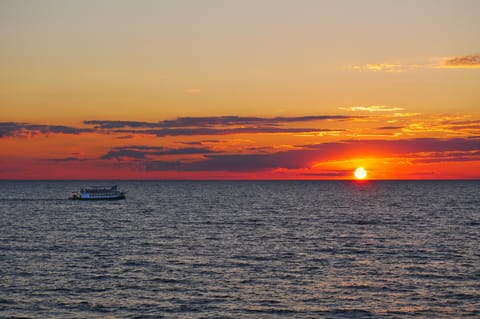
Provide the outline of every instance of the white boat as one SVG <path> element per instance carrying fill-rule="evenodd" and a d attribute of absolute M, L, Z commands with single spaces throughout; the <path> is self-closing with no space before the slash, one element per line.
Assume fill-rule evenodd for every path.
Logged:
<path fill-rule="evenodd" d="M 126 192 L 118 191 L 117 185 L 111 186 L 113 187 L 94 186 L 90 188 L 86 189 L 82 189 L 76 192 L 72 192 L 69 198 L 73 200 L 110 200 L 125 199 Z"/>

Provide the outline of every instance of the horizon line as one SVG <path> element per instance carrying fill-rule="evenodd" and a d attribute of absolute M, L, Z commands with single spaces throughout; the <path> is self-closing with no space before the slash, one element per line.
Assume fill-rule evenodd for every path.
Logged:
<path fill-rule="evenodd" d="M 76 181 L 80 182 L 87 181 L 101 181 L 116 182 L 143 181 L 147 182 L 151 181 L 160 182 L 204 182 L 208 181 L 217 182 L 245 182 L 280 181 L 305 181 L 312 182 L 335 181 L 364 182 L 389 181 L 480 181 L 480 177 L 476 178 L 460 178 L 416 179 L 357 179 L 353 178 L 349 179 L 300 179 L 296 178 L 288 179 L 0 179 L 0 182 L 29 182 L 68 181 Z"/>

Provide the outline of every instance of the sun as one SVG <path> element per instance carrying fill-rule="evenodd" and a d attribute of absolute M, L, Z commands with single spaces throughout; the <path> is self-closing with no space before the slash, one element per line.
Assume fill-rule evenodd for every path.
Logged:
<path fill-rule="evenodd" d="M 362 167 L 358 167 L 354 172 L 354 174 L 355 178 L 360 179 L 365 179 L 367 175 L 367 171 Z"/>

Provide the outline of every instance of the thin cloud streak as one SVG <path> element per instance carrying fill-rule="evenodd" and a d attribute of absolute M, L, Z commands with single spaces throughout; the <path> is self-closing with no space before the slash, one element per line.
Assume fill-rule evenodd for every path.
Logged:
<path fill-rule="evenodd" d="M 391 107 L 380 105 L 374 105 L 370 106 L 363 106 L 343 107 L 339 107 L 340 110 L 353 111 L 358 111 L 377 112 L 396 112 L 405 110 L 405 108 L 397 107 Z"/>
<path fill-rule="evenodd" d="M 71 157 L 66 157 L 64 158 L 52 158 L 48 160 L 51 162 L 61 163 L 70 162 L 82 162 L 90 160 L 85 158 Z"/>
<path fill-rule="evenodd" d="M 480 68 L 480 54 L 475 54 L 471 55 L 462 55 L 450 57 L 432 58 L 430 59 L 431 63 L 416 64 L 412 64 L 390 63 L 386 62 L 382 63 L 372 63 L 364 65 L 356 65 L 350 68 L 358 72 L 374 72 L 397 73 L 426 69 L 457 69 Z"/>
<path fill-rule="evenodd" d="M 143 159 L 161 156 L 174 155 L 184 155 L 207 154 L 218 153 L 210 148 L 202 147 L 169 148 L 158 146 L 127 146 L 123 147 L 116 147 L 110 150 L 99 159 L 105 160 L 116 159 L 114 160 L 135 159 Z"/>
<path fill-rule="evenodd" d="M 444 58 L 443 63 L 443 67 L 450 68 L 480 68 L 480 54 L 477 54 L 473 55 L 469 55 Z"/>
<path fill-rule="evenodd" d="M 288 117 L 275 117 L 269 118 L 253 117 L 231 116 L 194 117 L 181 117 L 171 120 L 165 120 L 157 122 L 126 121 L 104 120 L 85 120 L 83 123 L 87 125 L 92 125 L 97 129 L 109 129 L 132 128 L 185 128 L 192 127 L 199 128 L 217 126 L 244 125 L 249 125 L 253 126 L 260 125 L 277 126 L 286 123 L 334 120 L 342 121 L 363 118 L 359 116 L 335 115 L 316 115 L 312 116 Z"/>
<path fill-rule="evenodd" d="M 254 117 L 230 116 L 194 117 L 181 117 L 171 120 L 165 120 L 157 122 L 124 121 L 106 120 L 87 120 L 82 123 L 94 126 L 94 129 L 112 133 L 154 135 L 158 137 L 173 136 L 198 136 L 196 135 L 208 136 L 242 134 L 268 134 L 325 132 L 323 133 L 345 131 L 342 129 L 324 129 L 312 127 L 282 127 L 281 124 L 323 121 L 347 121 L 356 119 L 367 118 L 363 116 L 332 115 L 316 115 L 312 116 L 286 117 L 274 117 L 270 118 Z"/>
<path fill-rule="evenodd" d="M 329 132 L 334 132 L 345 131 L 342 129 L 329 129 L 307 128 L 292 128 L 270 127 L 239 127 L 235 128 L 190 128 L 168 129 L 133 130 L 125 129 L 115 130 L 114 133 L 120 133 L 154 135 L 158 137 L 173 136 L 209 136 L 222 135 L 245 134 L 269 134 L 292 133 Z"/>
<path fill-rule="evenodd" d="M 353 69 L 357 71 L 361 71 L 380 72 L 397 73 L 405 71 L 403 66 L 401 64 L 395 63 L 370 63 L 372 64 L 360 65 L 354 66 Z"/>
<path fill-rule="evenodd" d="M 400 130 L 404 128 L 403 126 L 385 126 L 376 128 L 378 130 Z"/>

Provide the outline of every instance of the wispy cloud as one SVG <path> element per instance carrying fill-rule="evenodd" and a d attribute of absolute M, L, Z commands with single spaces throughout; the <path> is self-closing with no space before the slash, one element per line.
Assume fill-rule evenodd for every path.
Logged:
<path fill-rule="evenodd" d="M 40 134 L 70 134 L 77 135 L 83 133 L 88 133 L 94 131 L 89 128 L 79 128 L 67 126 L 55 125 L 50 125 L 36 124 L 16 122 L 0 122 L 0 138 L 5 137 L 23 137 L 34 136 Z"/>
<path fill-rule="evenodd" d="M 414 139 L 391 140 L 345 140 L 340 142 L 305 145 L 301 146 L 310 149 L 334 150 L 336 154 L 352 150 L 356 153 L 370 152 L 374 150 L 380 151 L 381 153 L 399 155 L 411 153 L 428 152 L 462 151 L 478 150 L 480 146 L 480 140 L 476 139 L 454 138 L 412 138 Z"/>
<path fill-rule="evenodd" d="M 314 115 L 312 116 L 286 117 L 273 117 L 269 118 L 255 117 L 229 116 L 197 117 L 181 117 L 171 120 L 165 120 L 157 122 L 124 121 L 106 120 L 90 120 L 84 121 L 84 124 L 93 126 L 94 129 L 111 133 L 155 135 L 159 137 L 168 136 L 193 136 L 197 135 L 206 136 L 240 134 L 263 134 L 298 133 L 325 133 L 342 131 L 342 129 L 325 129 L 313 127 L 286 127 L 285 124 L 294 123 L 325 121 L 345 121 L 362 118 L 366 116 L 328 115 Z"/>
<path fill-rule="evenodd" d="M 454 131 L 463 131 L 476 132 L 480 132 L 480 120 L 462 120 L 464 121 L 446 120 L 448 121 L 443 121 L 439 124 L 446 129 Z"/>
<path fill-rule="evenodd" d="M 480 161 L 480 150 L 474 150 L 470 151 L 461 151 L 438 153 L 438 152 L 422 154 L 422 156 L 412 160 L 413 163 L 429 163 L 452 162 L 459 162 L 476 161 Z"/>
<path fill-rule="evenodd" d="M 135 137 L 134 135 L 130 134 L 128 135 L 124 135 L 116 137 L 118 139 L 123 139 L 123 140 L 127 139 L 131 139 Z"/>
<path fill-rule="evenodd" d="M 333 130 L 329 129 L 309 128 L 299 128 L 277 127 L 247 127 L 225 128 L 188 128 L 166 129 L 133 130 L 129 129 L 120 129 L 114 132 L 119 133 L 141 134 L 148 135 L 154 135 L 158 137 L 173 136 L 209 136 L 222 135 L 245 134 L 273 134 L 288 133 L 333 132 L 338 132 L 343 130 L 337 129 Z"/>
<path fill-rule="evenodd" d="M 400 64 L 396 63 L 374 63 L 370 64 L 353 66 L 353 69 L 357 71 L 363 71 L 380 72 L 384 72 L 395 73 L 404 72 L 405 70 L 404 66 Z"/>
<path fill-rule="evenodd" d="M 230 116 L 194 117 L 181 117 L 171 120 L 165 120 L 157 122 L 122 121 L 108 120 L 88 120 L 84 121 L 84 124 L 93 126 L 98 129 L 132 128 L 166 128 L 189 127 L 204 127 L 219 126 L 242 125 L 248 125 L 255 126 L 262 125 L 277 126 L 285 123 L 306 122 L 336 120 L 351 120 L 359 117 L 342 115 L 321 115 L 290 117 L 273 117 L 269 118 L 255 117 L 245 117 L 232 115 Z"/>
<path fill-rule="evenodd" d="M 362 65 L 356 65 L 351 67 L 350 69 L 360 72 L 375 72 L 398 73 L 426 69 L 448 69 L 471 68 L 480 68 L 480 54 L 475 54 L 473 55 L 462 55 L 450 57 L 434 57 L 429 59 L 429 62 L 425 62 L 417 64 L 399 63 L 390 63 L 386 62 L 380 63 L 373 63 Z"/>
<path fill-rule="evenodd" d="M 443 62 L 440 67 L 449 68 L 480 68 L 480 54 L 474 54 L 476 55 L 471 55 L 459 56 L 443 58 Z"/>
<path fill-rule="evenodd" d="M 82 122 L 87 125 L 93 125 L 95 129 L 115 129 L 127 127 L 134 128 L 154 128 L 159 127 L 159 124 L 154 122 L 131 121 L 126 121 L 106 120 L 86 120 Z"/>
<path fill-rule="evenodd" d="M 389 112 L 402 111 L 406 109 L 399 107 L 391 107 L 380 105 L 373 105 L 371 106 L 363 106 L 343 107 L 339 107 L 340 110 L 355 111 L 380 112 Z"/>
<path fill-rule="evenodd" d="M 134 145 L 130 146 L 116 147 L 110 150 L 100 158 L 106 160 L 114 159 L 118 160 L 129 159 L 143 159 L 162 156 L 171 155 L 184 155 L 205 154 L 209 154 L 216 153 L 215 151 L 209 148 L 203 147 L 170 148 L 159 146 L 143 146 Z"/>
<path fill-rule="evenodd" d="M 313 116 L 287 117 L 274 117 L 270 118 L 254 117 L 228 116 L 198 117 L 181 117 L 171 120 L 165 120 L 157 122 L 113 120 L 86 120 L 82 123 L 88 127 L 78 127 L 58 125 L 39 124 L 16 122 L 0 122 L 0 138 L 11 137 L 29 137 L 41 134 L 45 135 L 52 134 L 67 134 L 76 135 L 84 133 L 111 134 L 118 134 L 117 139 L 130 139 L 138 135 L 173 136 L 218 135 L 241 134 L 278 134 L 282 133 L 337 132 L 342 130 L 333 130 L 314 127 L 287 127 L 286 124 L 293 123 L 324 121 L 346 121 L 365 117 L 359 116 L 335 115 L 315 115 Z"/>
<path fill-rule="evenodd" d="M 325 170 L 321 172 L 310 173 L 306 173 L 302 174 L 305 176 L 318 177 L 344 177 L 351 176 L 352 174 L 351 170 Z"/>
<path fill-rule="evenodd" d="M 405 128 L 402 126 L 382 126 L 384 127 L 379 127 L 376 129 L 381 130 L 399 130 Z"/>
<path fill-rule="evenodd" d="M 90 160 L 86 158 L 72 157 L 65 157 L 63 158 L 55 158 L 49 159 L 49 161 L 58 163 L 73 162 L 81 162 Z"/>
<path fill-rule="evenodd" d="M 219 140 L 215 140 L 212 139 L 208 140 L 193 141 L 187 142 L 180 142 L 180 144 L 189 145 L 200 145 L 216 143 L 221 143 L 221 141 Z"/>

